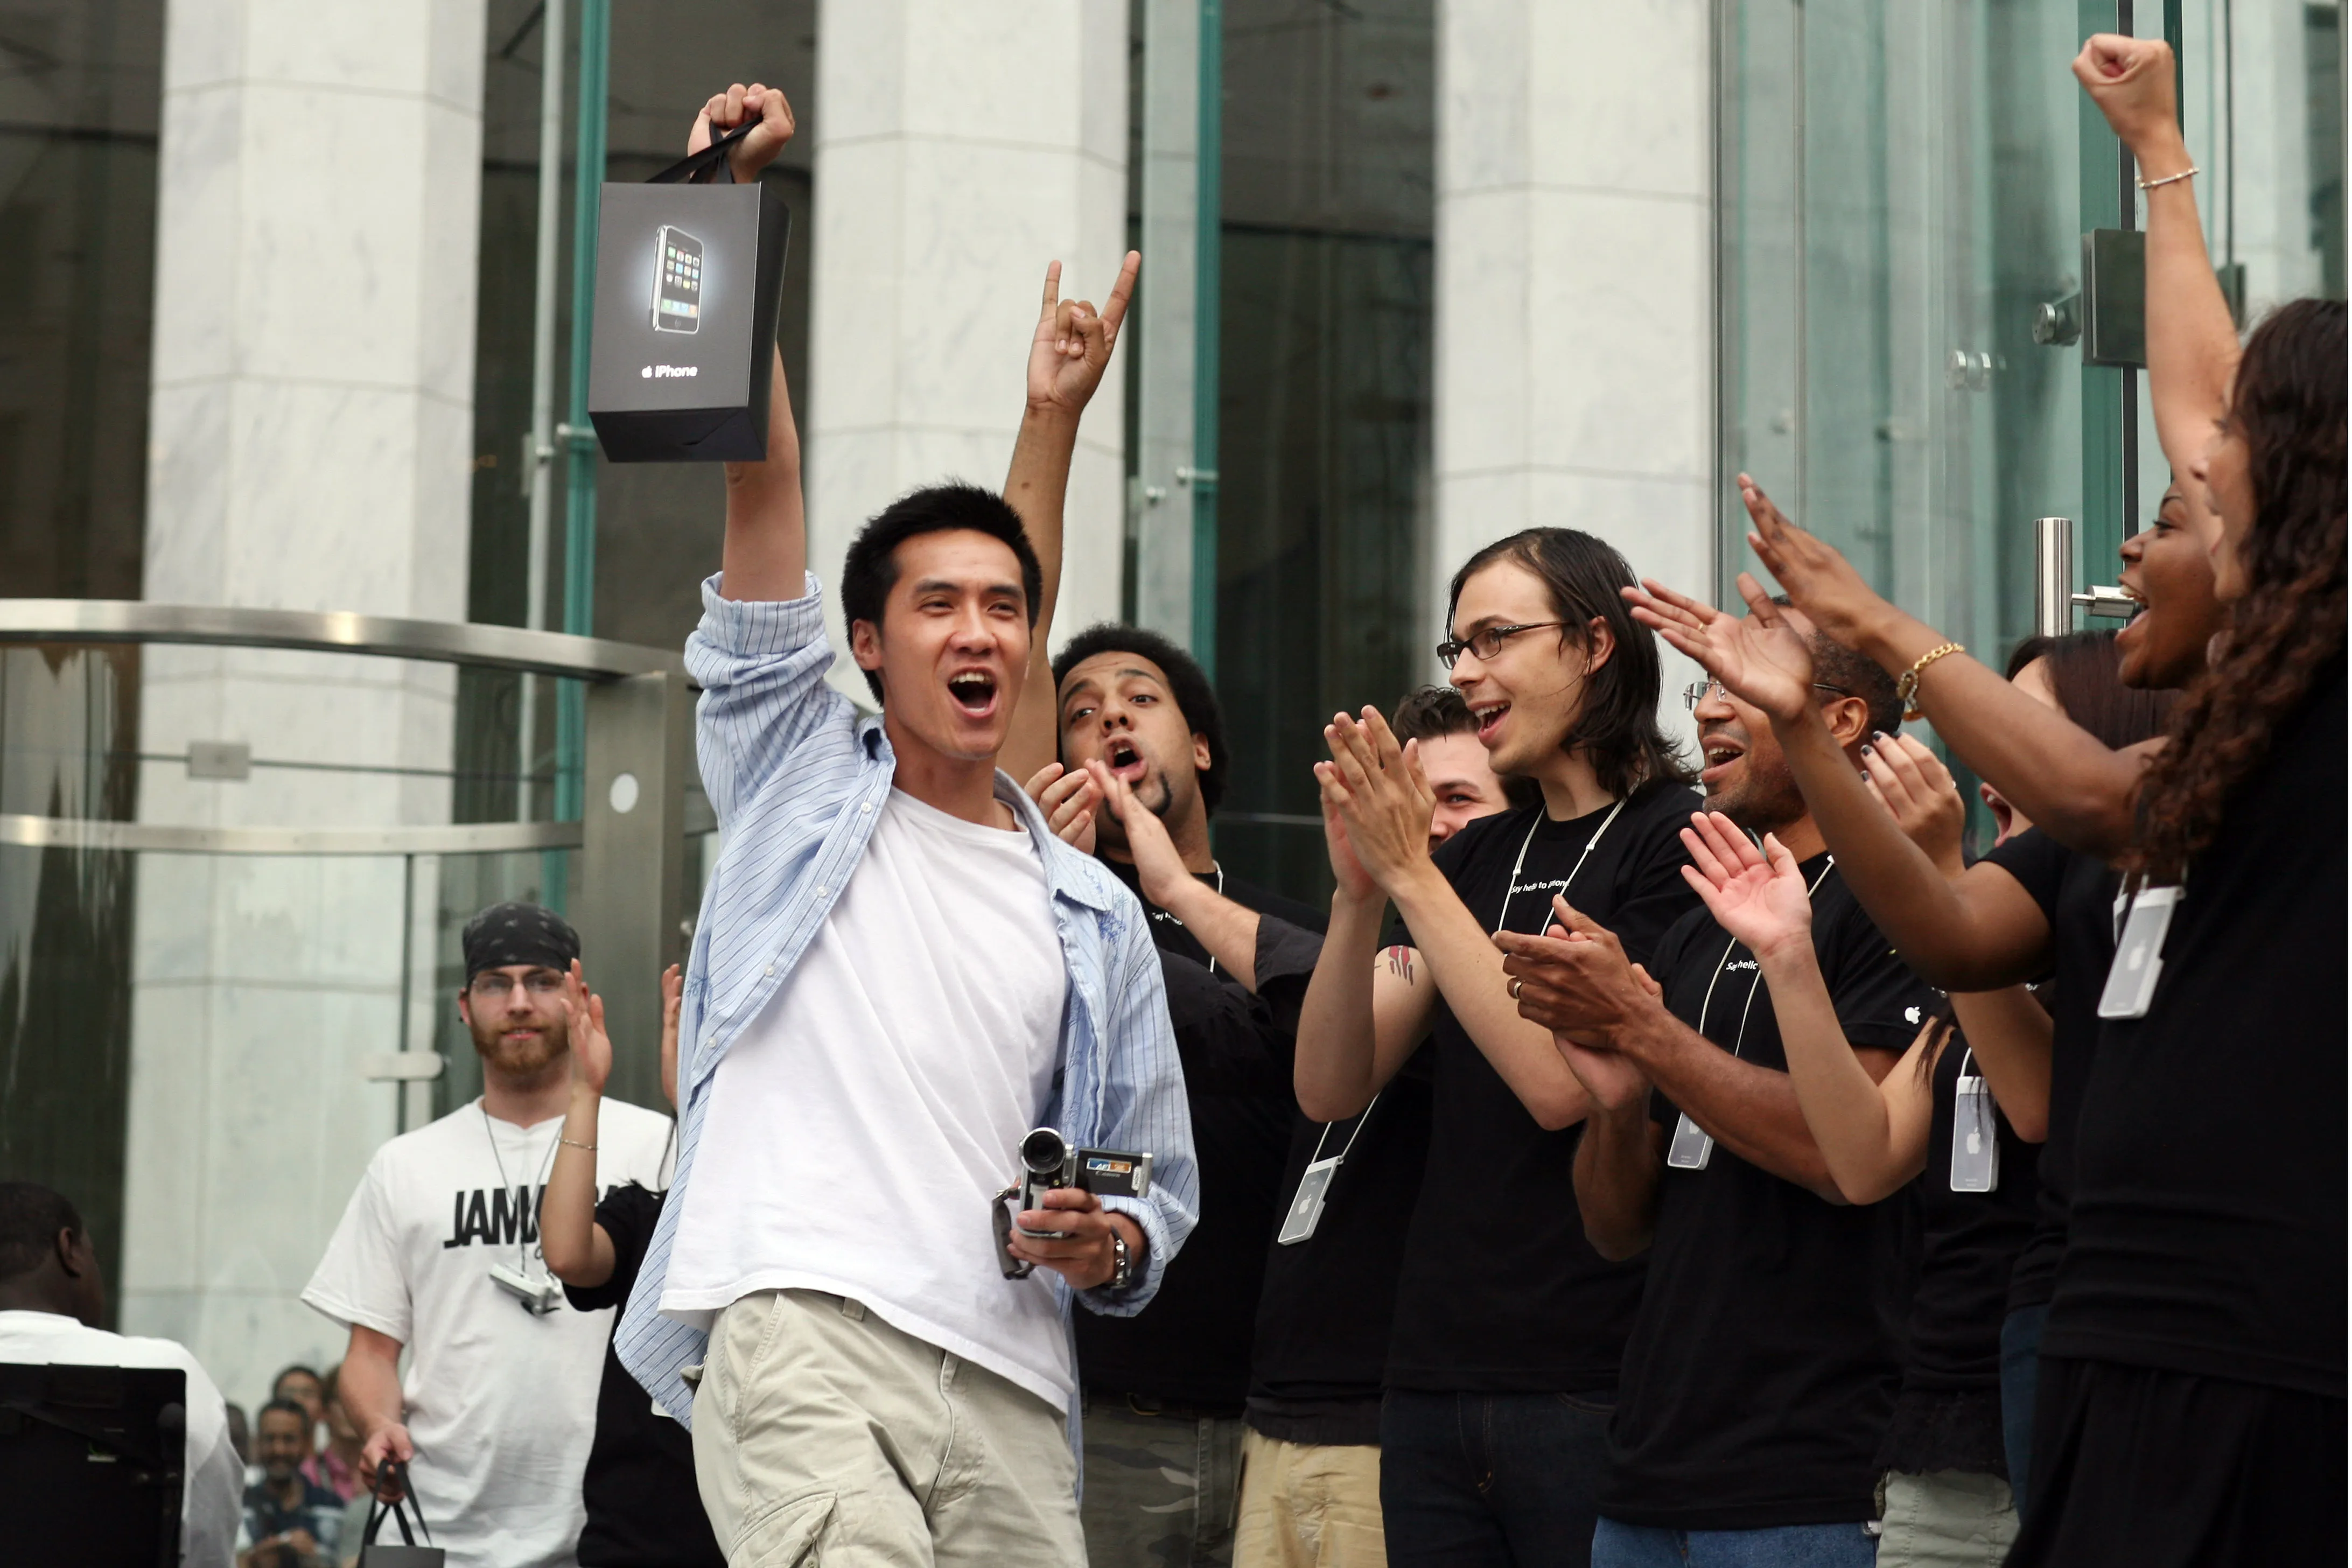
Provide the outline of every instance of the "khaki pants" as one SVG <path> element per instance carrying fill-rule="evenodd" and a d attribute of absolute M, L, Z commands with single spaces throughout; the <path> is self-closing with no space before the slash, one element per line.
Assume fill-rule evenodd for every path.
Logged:
<path fill-rule="evenodd" d="M 1387 1559 L 1380 1498 L 1381 1450 L 1373 1446 L 1308 1446 L 1270 1439 L 1252 1429 L 1244 1437 L 1239 1518 L 1234 1557 L 1234 1568 L 1385 1568 Z"/>
<path fill-rule="evenodd" d="M 1946 1470 L 1925 1475 L 1888 1472 L 1882 1479 L 1883 1515 L 1877 1554 L 1878 1568 L 2000 1568 L 2017 1537 L 2019 1526 L 2008 1482 L 1993 1475 Z"/>
<path fill-rule="evenodd" d="M 694 1408 L 693 1437 L 698 1490 L 730 1568 L 1003 1568 L 1084 1564 L 1086 1560 L 1075 1496 L 1076 1466 L 1060 1414 L 1034 1394 L 894 1328 L 854 1300 L 805 1290 L 754 1292 L 726 1309 L 715 1325 Z"/>

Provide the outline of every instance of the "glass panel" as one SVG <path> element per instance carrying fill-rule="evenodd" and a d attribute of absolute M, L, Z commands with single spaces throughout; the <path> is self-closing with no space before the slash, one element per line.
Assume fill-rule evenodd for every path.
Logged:
<path fill-rule="evenodd" d="M 0 15 L 0 595 L 137 598 L 141 593 L 162 41 L 162 0 L 13 0 Z"/>
<path fill-rule="evenodd" d="M 1427 530 L 1433 208 L 1434 15 L 1430 0 L 1366 0 L 1339 7 L 1288 0 L 1228 0 L 1225 12 L 1217 668 L 1234 765 L 1218 823 L 1218 844 L 1261 883 L 1308 900 L 1329 886 L 1311 769 L 1330 712 L 1369 702 L 1389 707 L 1410 687 L 1434 678 L 1416 584 Z"/>
<path fill-rule="evenodd" d="M 1974 646 L 1998 650 L 2031 627 L 2032 518 L 2079 514 L 2079 407 L 2073 363 L 2031 338 L 2036 307 L 2077 287 L 2073 79 L 2050 67 L 2071 52 L 2071 18 L 2028 5 L 1924 0 L 1727 0 L 1722 152 L 1722 462 L 1726 476 L 1748 470 L 1797 519 L 1839 545 L 1878 588 Z M 1736 490 L 1722 499 L 1725 581 L 1754 564 Z"/>

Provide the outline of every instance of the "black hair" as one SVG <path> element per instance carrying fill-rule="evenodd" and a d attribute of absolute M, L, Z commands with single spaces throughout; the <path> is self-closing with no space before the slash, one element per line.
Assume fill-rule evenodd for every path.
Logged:
<path fill-rule="evenodd" d="M 12 1279 L 33 1271 L 52 1255 L 60 1231 L 86 1237 L 81 1216 L 68 1198 L 46 1185 L 26 1181 L 0 1181 L 0 1279 Z"/>
<path fill-rule="evenodd" d="M 1124 624 L 1105 621 L 1077 633 L 1051 661 L 1057 695 L 1062 683 L 1076 665 L 1105 653 L 1131 653 L 1158 666 L 1167 679 L 1170 693 L 1191 732 L 1205 740 L 1211 757 L 1208 767 L 1197 771 L 1198 789 L 1205 811 L 1213 814 L 1223 796 L 1228 762 L 1222 710 L 1208 676 L 1190 653 L 1161 634 Z"/>
<path fill-rule="evenodd" d="M 280 1369 L 271 1380 L 270 1390 L 274 1401 L 285 1378 L 298 1374 L 307 1376 L 319 1386 L 323 1399 L 326 1389 L 326 1380 L 317 1370 L 306 1364 L 293 1363 Z"/>
<path fill-rule="evenodd" d="M 1865 701 L 1870 732 L 1896 733 L 1905 715 L 1894 677 L 1876 662 L 1814 628 L 1805 637 L 1814 663 L 1817 680 Z M 1794 607 L 1788 595 L 1772 595 L 1771 603 L 1785 607 Z"/>
<path fill-rule="evenodd" d="M 952 480 L 904 495 L 866 523 L 851 543 L 845 558 L 839 593 L 845 624 L 866 621 L 880 630 L 887 599 L 898 576 L 895 549 L 908 539 L 933 532 L 971 530 L 1008 544 L 1019 563 L 1029 626 L 1034 631 L 1043 601 L 1042 567 L 1019 516 L 1001 496 L 976 485 Z M 866 670 L 864 676 L 877 702 L 884 692 L 878 671 Z"/>
<path fill-rule="evenodd" d="M 1561 745 L 1564 751 L 1584 752 L 1604 791 L 1622 798 L 1644 784 L 1670 781 L 1687 784 L 1693 776 L 1678 744 L 1660 726 L 1657 715 L 1662 673 L 1655 637 L 1633 621 L 1620 590 L 1637 582 L 1621 552 L 1593 535 L 1571 529 L 1543 526 L 1520 531 L 1481 548 L 1454 575 L 1448 590 L 1448 632 L 1461 592 L 1471 576 L 1489 565 L 1507 559 L 1543 582 L 1561 626 L 1559 642 L 1585 646 L 1591 619 L 1600 618 L 1613 636 L 1614 654 L 1587 680 L 1580 715 Z"/>
<path fill-rule="evenodd" d="M 257 1434 L 262 1417 L 273 1412 L 289 1414 L 302 1424 L 307 1442 L 310 1428 L 310 1416 L 307 1410 L 292 1400 L 273 1397 L 259 1406 L 253 1415 L 252 1427 Z"/>
<path fill-rule="evenodd" d="M 2056 637 L 2038 635 L 2022 639 L 2010 657 L 2006 676 L 2011 680 L 2035 659 L 2046 660 L 2050 682 L 2059 708 L 2071 721 L 2113 750 L 2121 750 L 2163 733 L 2179 693 L 2174 691 L 2140 689 L 2124 686 L 2120 675 L 2120 659 L 2115 630 L 2074 631 Z"/>
<path fill-rule="evenodd" d="M 1391 718 L 1391 729 L 1400 742 L 1433 739 L 1458 734 L 1476 735 L 1478 721 L 1460 691 L 1451 686 L 1420 686 L 1399 701 Z M 1540 786 L 1533 780 L 1518 774 L 1498 774 L 1508 805 L 1516 809 L 1536 805 L 1542 799 Z"/>

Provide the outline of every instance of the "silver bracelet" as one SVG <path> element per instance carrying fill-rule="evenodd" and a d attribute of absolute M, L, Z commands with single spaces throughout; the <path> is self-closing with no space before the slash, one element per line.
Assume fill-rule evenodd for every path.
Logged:
<path fill-rule="evenodd" d="M 2139 177 L 2136 182 L 2138 189 L 2143 192 L 2188 179 L 2202 172 L 2194 164 L 2181 172 L 2152 180 Z"/>

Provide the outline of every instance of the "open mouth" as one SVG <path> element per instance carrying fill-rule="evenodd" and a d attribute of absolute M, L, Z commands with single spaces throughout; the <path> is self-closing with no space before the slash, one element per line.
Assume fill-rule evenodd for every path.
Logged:
<path fill-rule="evenodd" d="M 1132 785 L 1140 782 L 1146 771 L 1145 758 L 1131 740 L 1123 736 L 1112 737 L 1105 745 L 1103 762 L 1109 771 Z"/>
<path fill-rule="evenodd" d="M 1699 776 L 1703 784 L 1714 784 L 1727 776 L 1731 768 L 1744 754 L 1744 748 L 1725 737 L 1710 736 L 1702 740 L 1703 769 Z"/>
<path fill-rule="evenodd" d="M 976 717 L 987 715 L 993 708 L 997 692 L 997 684 L 993 674 L 982 670 L 967 670 L 951 675 L 946 683 L 950 699 L 966 712 Z"/>
<path fill-rule="evenodd" d="M 1477 722 L 1477 738 L 1483 745 L 1492 745 L 1511 706 L 1510 702 L 1499 700 L 1471 705 Z"/>

